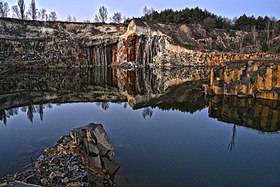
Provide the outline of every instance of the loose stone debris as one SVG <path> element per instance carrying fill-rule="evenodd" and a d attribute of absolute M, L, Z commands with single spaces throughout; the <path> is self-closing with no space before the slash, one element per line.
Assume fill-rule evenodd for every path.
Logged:
<path fill-rule="evenodd" d="M 44 149 L 44 154 L 40 156 L 34 164 L 28 169 L 22 172 L 9 175 L 0 180 L 0 187 L 13 186 L 31 187 L 40 186 L 65 186 L 69 187 L 84 186 L 115 186 L 114 180 L 114 176 L 121 165 L 113 161 L 113 159 L 115 154 L 114 149 L 102 125 L 91 123 L 86 126 L 72 130 L 68 135 L 62 136 L 56 144 L 51 148 Z"/>

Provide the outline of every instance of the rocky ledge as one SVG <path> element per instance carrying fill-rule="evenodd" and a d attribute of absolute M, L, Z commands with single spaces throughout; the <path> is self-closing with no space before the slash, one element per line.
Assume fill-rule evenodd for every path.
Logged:
<path fill-rule="evenodd" d="M 114 149 L 102 125 L 100 124 L 95 124 L 91 123 L 86 126 L 72 130 L 68 135 L 61 137 L 57 143 L 51 148 L 44 149 L 44 154 L 39 157 L 35 163 L 28 169 L 22 172 L 9 175 L 0 180 L 0 186 L 76 186 L 115 186 L 114 180 L 114 176 L 120 166 L 119 164 L 113 161 L 114 156 L 115 154 Z"/>
<path fill-rule="evenodd" d="M 38 68 L 75 67 L 80 66 L 84 67 L 95 66 L 162 66 L 166 67 L 181 66 L 217 66 L 222 62 L 229 61 L 269 59 L 279 59 L 280 55 L 273 49 L 279 46 L 280 38 L 278 32 L 272 40 L 271 46 L 273 50 L 269 51 L 272 54 L 261 53 L 260 45 L 256 45 L 252 40 L 252 33 L 247 33 L 239 31 L 214 29 L 211 31 L 207 31 L 198 25 L 176 24 L 167 24 L 145 21 L 134 19 L 128 24 L 71 23 L 67 22 L 44 22 L 21 20 L 6 18 L 0 18 L 0 70 L 8 67 L 33 68 Z M 263 34 L 259 32 L 257 40 L 263 41 Z"/>

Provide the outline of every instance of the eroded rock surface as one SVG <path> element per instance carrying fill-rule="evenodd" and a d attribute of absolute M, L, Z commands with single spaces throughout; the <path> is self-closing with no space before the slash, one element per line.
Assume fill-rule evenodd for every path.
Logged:
<path fill-rule="evenodd" d="M 244 49 L 240 51 L 240 44 L 246 34 L 250 38 L 250 33 L 243 33 L 239 31 L 230 31 L 214 29 L 213 31 L 207 31 L 197 25 L 175 24 L 166 24 L 136 20 L 132 20 L 129 24 L 105 24 L 54 22 L 45 22 L 10 19 L 11 18 L 0 18 L 0 69 L 9 67 L 32 68 L 45 68 L 83 66 L 83 67 L 96 66 L 167 66 L 215 66 L 225 61 L 229 61 L 249 59 L 279 59 L 279 55 L 260 53 L 260 49 L 252 47 L 256 50 L 246 50 L 246 46 L 252 46 L 251 43 L 242 43 Z M 275 37 L 275 43 L 280 43 L 279 37 Z"/>
<path fill-rule="evenodd" d="M 114 156 L 115 154 L 114 149 L 106 133 L 101 124 L 94 124 L 92 123 L 84 127 L 72 130 L 68 135 L 61 137 L 59 141 L 51 148 L 45 149 L 44 154 L 40 156 L 31 168 L 20 173 L 9 175 L 0 180 L 0 186 L 8 186 L 14 184 L 21 184 L 30 186 L 34 185 L 45 186 L 114 186 L 114 176 L 120 166 L 119 164 L 113 161 Z"/>

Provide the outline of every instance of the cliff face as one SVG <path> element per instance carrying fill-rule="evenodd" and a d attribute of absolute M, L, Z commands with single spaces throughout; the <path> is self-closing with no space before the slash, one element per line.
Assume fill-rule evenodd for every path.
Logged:
<path fill-rule="evenodd" d="M 251 46 L 255 50 L 241 50 L 243 45 L 252 45 L 249 43 L 243 44 L 243 37 L 247 34 L 239 31 L 228 31 L 215 29 L 209 32 L 198 26 L 182 24 L 165 24 L 150 22 L 144 22 L 137 20 L 132 20 L 128 26 L 127 32 L 122 37 L 122 42 L 120 42 L 117 48 L 117 53 L 119 57 L 116 63 L 120 63 L 130 61 L 135 61 L 145 65 L 164 66 L 178 66 L 182 65 L 187 66 L 216 66 L 223 62 L 228 61 L 256 59 L 279 59 L 279 55 L 275 55 L 260 53 L 258 48 Z"/>
<path fill-rule="evenodd" d="M 235 53 L 242 50 L 242 46 L 250 45 L 253 43 L 243 41 L 243 37 L 251 35 L 239 31 L 213 30 L 207 31 L 200 27 L 195 25 L 164 24 L 151 22 L 145 22 L 137 20 L 132 20 L 128 25 L 120 24 L 97 24 L 57 22 L 41 22 L 27 21 L 5 18 L 0 18 L 0 74 L 6 69 L 10 67 L 17 68 L 38 68 L 75 67 L 96 67 L 119 66 L 133 67 L 138 66 L 147 67 L 176 67 L 180 66 L 205 67 L 212 66 L 210 81 L 210 85 L 206 89 L 208 93 L 232 95 L 248 95 L 259 98 L 272 99 L 276 100 L 280 99 L 279 95 L 278 64 L 274 62 L 280 60 L 280 54 L 267 54 L 258 52 L 258 47 L 253 50 L 243 50 L 255 53 Z M 169 82 L 165 80 L 158 87 L 168 87 Z M 272 43 L 277 44 L 280 37 L 275 36 Z M 135 89 L 140 89 L 142 83 L 136 83 Z M 259 62 L 255 60 L 274 60 L 273 61 Z M 142 71 L 142 77 L 146 76 Z M 158 71 L 157 76 L 162 75 Z M 182 72 L 182 80 L 185 74 Z M 202 75 L 207 71 L 203 70 Z M 116 83 L 121 84 L 119 80 Z M 118 78 L 122 79 L 123 75 Z M 253 64 L 250 60 L 254 60 Z"/>
<path fill-rule="evenodd" d="M 0 18 L 0 62 L 5 65 L 18 66 L 46 67 L 58 67 L 81 66 L 87 66 L 91 65 L 91 57 L 89 51 L 93 46 L 98 46 L 97 52 L 99 56 L 103 56 L 104 48 L 118 42 L 118 36 L 124 33 L 126 28 L 124 25 L 108 25 L 80 23 L 47 22 L 42 22 L 26 21 L 11 19 L 4 19 Z"/>
<path fill-rule="evenodd" d="M 102 24 L 78 23 L 56 22 L 43 22 L 25 21 L 6 18 L 0 18 L 0 67 L 14 66 L 25 67 L 59 67 L 84 66 L 132 65 L 136 62 L 137 65 L 147 66 L 210 66 L 219 64 L 224 61 L 240 60 L 245 59 L 259 59 L 270 58 L 268 59 L 280 58 L 276 55 L 268 55 L 260 53 L 252 53 L 259 51 L 258 47 L 254 47 L 250 42 L 245 42 L 243 37 L 251 34 L 237 31 L 233 31 L 219 30 L 215 29 L 208 32 L 199 26 L 193 25 L 181 25 L 144 22 L 137 20 L 133 20 L 129 25 L 119 24 Z M 241 55 L 237 53 L 240 52 L 250 52 L 250 53 Z M 278 42 L 279 38 L 275 36 L 274 43 Z M 250 46 L 255 50 L 246 50 Z"/>

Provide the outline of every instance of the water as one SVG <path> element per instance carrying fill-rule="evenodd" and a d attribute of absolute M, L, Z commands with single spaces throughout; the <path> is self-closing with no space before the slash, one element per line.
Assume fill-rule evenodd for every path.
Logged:
<path fill-rule="evenodd" d="M 43 73 L 38 72 L 18 74 L 21 79 L 8 74 L 1 80 L 2 88 L 0 99 L 1 120 L 0 125 L 0 176 L 19 170 L 31 161 L 37 158 L 44 148 L 52 146 L 61 136 L 66 134 L 74 128 L 83 126 L 90 122 L 102 123 L 116 150 L 115 160 L 122 165 L 116 176 L 117 186 L 280 186 L 280 152 L 279 148 L 280 138 L 278 133 L 280 128 L 280 102 L 231 97 L 223 97 L 205 98 L 199 89 L 208 77 L 202 77 L 202 72 L 208 72 L 204 69 L 166 70 L 135 70 L 137 71 L 102 69 L 107 72 L 106 76 L 100 77 L 103 73 L 98 69 L 93 70 L 77 70 L 67 71 L 63 70 Z M 186 72 L 199 72 L 191 77 Z M 128 94 L 128 102 L 124 99 L 123 94 Z"/>

